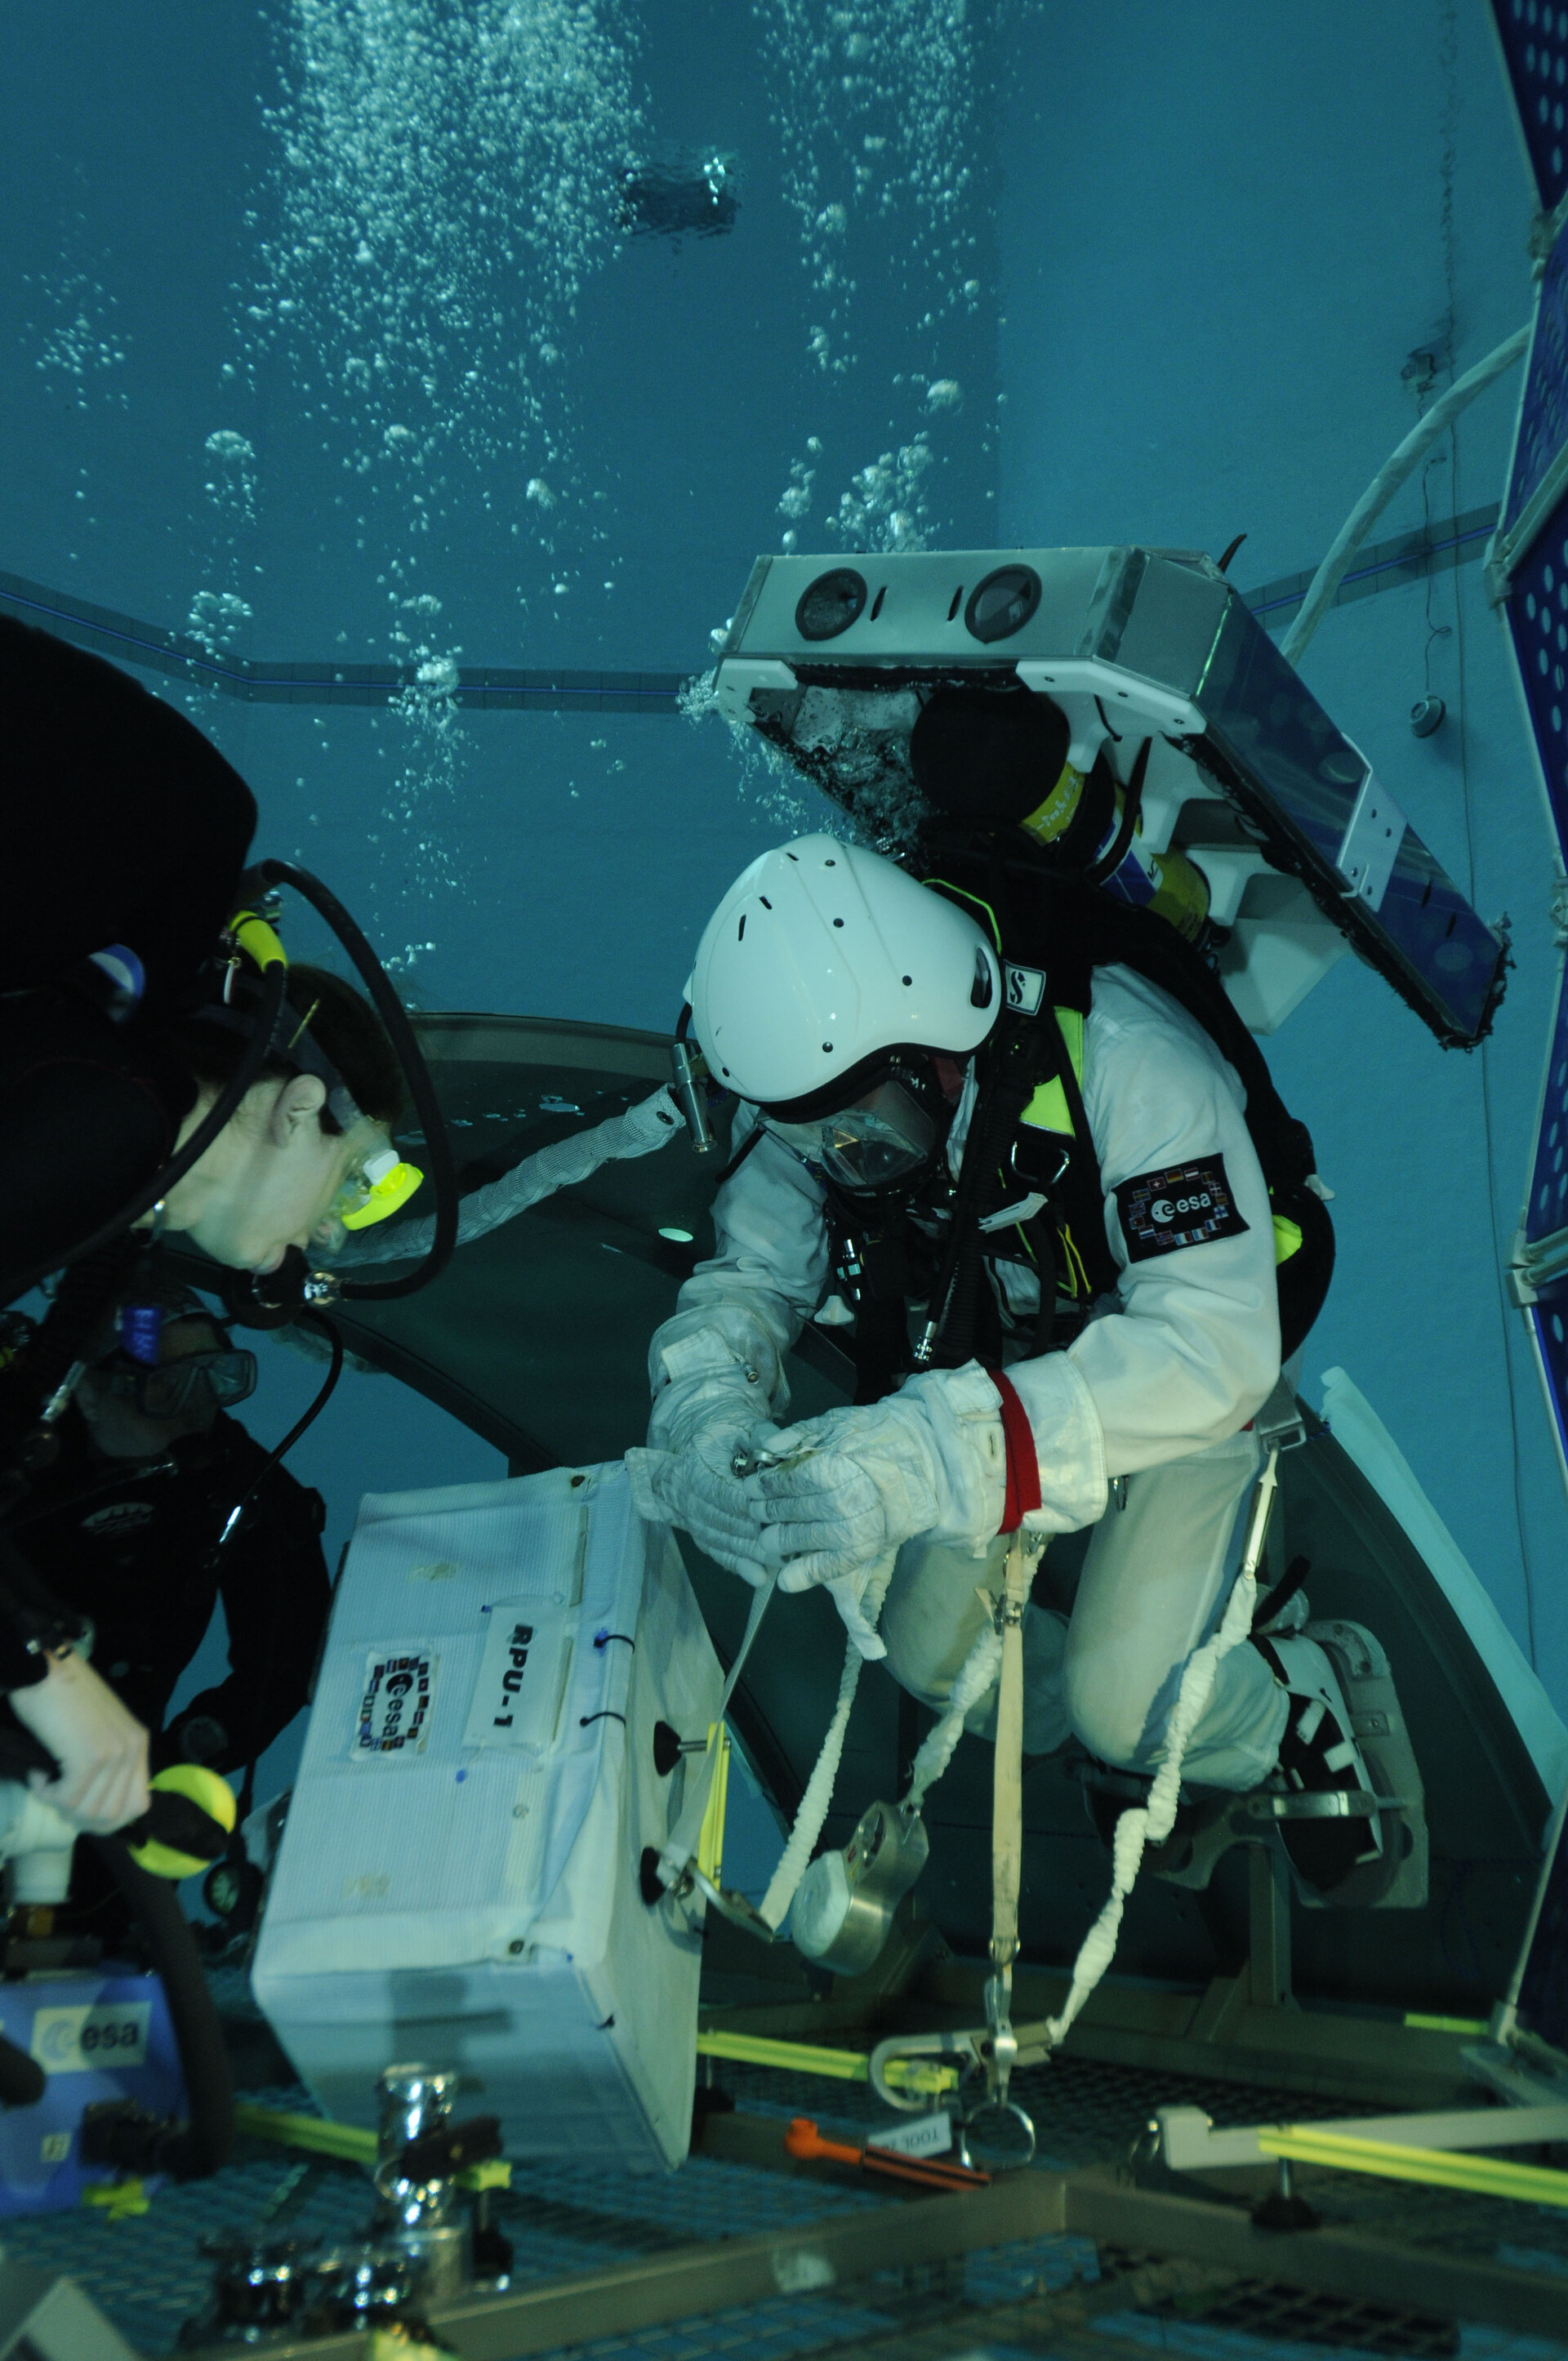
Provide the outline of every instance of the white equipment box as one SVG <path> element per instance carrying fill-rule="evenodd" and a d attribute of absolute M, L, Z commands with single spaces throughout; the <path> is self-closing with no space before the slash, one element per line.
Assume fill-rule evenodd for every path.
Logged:
<path fill-rule="evenodd" d="M 679 1812 L 688 1763 L 662 1778 L 654 1768 L 654 1725 L 663 1719 L 684 1739 L 704 1737 L 718 1710 L 722 1677 L 685 1573 L 667 1532 L 641 1523 L 620 1463 L 490 1484 L 365 1498 L 338 1591 L 305 1747 L 258 1940 L 253 1980 L 257 1999 L 304 2081 L 329 2115 L 366 2126 L 376 2123 L 375 2077 L 390 2063 L 411 2059 L 471 2076 L 475 2111 L 499 2114 L 507 2153 L 520 2158 L 571 2157 L 641 2171 L 674 2168 L 687 2153 L 694 2091 L 700 1934 L 674 1903 L 645 1904 L 639 1877 L 644 1848 L 662 1849 Z"/>

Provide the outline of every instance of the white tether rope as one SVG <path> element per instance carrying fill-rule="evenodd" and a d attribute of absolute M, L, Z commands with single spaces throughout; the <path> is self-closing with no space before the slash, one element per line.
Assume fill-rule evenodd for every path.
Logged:
<path fill-rule="evenodd" d="M 1146 1805 L 1122 1812 L 1114 1832 L 1112 1889 L 1102 1910 L 1082 1942 L 1075 1963 L 1069 1995 L 1060 2015 L 1047 2021 L 1047 2036 L 1050 2048 L 1057 2048 L 1111 1964 L 1127 1895 L 1134 1886 L 1147 1842 L 1162 1843 L 1174 1826 L 1184 1756 L 1193 1730 L 1211 1700 L 1220 1662 L 1250 1635 L 1256 1596 L 1256 1576 L 1277 1478 L 1278 1448 L 1272 1447 L 1254 1499 L 1244 1561 L 1218 1630 L 1188 1661 L 1167 1729 L 1164 1754 Z"/>

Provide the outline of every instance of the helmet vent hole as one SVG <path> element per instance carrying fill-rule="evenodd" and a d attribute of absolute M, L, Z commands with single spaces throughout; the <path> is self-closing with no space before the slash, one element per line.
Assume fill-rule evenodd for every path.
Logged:
<path fill-rule="evenodd" d="M 879 588 L 871 609 L 870 620 L 873 621 L 878 619 L 882 610 L 885 596 L 885 586 Z"/>
<path fill-rule="evenodd" d="M 906 974 L 902 977 L 903 985 L 908 987 L 912 985 L 913 979 L 910 975 Z"/>
<path fill-rule="evenodd" d="M 842 928 L 844 922 L 841 917 L 836 917 L 831 924 L 837 928 Z"/>
<path fill-rule="evenodd" d="M 954 592 L 948 612 L 947 619 L 948 624 L 952 622 L 958 615 L 963 597 L 963 587 L 961 583 Z"/>
<path fill-rule="evenodd" d="M 762 907 L 772 911 L 773 906 L 765 895 L 760 895 L 759 898 Z"/>
<path fill-rule="evenodd" d="M 743 912 L 740 917 L 737 939 L 738 942 L 743 940 L 746 924 L 746 916 Z"/>

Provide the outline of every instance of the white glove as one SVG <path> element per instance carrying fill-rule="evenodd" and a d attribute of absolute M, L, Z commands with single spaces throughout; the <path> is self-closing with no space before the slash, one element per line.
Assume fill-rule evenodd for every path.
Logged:
<path fill-rule="evenodd" d="M 763 1538 L 759 1554 L 785 1561 L 779 1587 L 796 1591 L 818 1583 L 867 1583 L 876 1562 L 918 1534 L 970 1545 L 989 1540 L 1000 1527 L 1005 1499 L 1005 1449 L 996 1389 L 976 1363 L 959 1370 L 923 1373 L 909 1381 L 899 1394 L 873 1405 L 837 1410 L 787 1430 L 769 1448 L 779 1463 L 747 1479 L 745 1490 Z"/>
<path fill-rule="evenodd" d="M 732 1418 L 712 1423 L 697 1433 L 678 1450 L 632 1449 L 626 1454 L 634 1506 L 645 1519 L 685 1530 L 705 1554 L 756 1587 L 761 1585 L 777 1553 L 770 1558 L 744 1483 L 734 1474 L 732 1463 L 738 1451 L 770 1447 L 779 1430 L 765 1422 L 745 1430 Z"/>
<path fill-rule="evenodd" d="M 60 1778 L 50 1781 L 40 1769 L 28 1773 L 27 1784 L 64 1817 L 93 1834 L 107 1835 L 141 1817 L 148 1807 L 148 1733 L 85 1661 L 73 1653 L 50 1655 L 43 1680 L 8 1694 L 16 1719 L 47 1747 L 60 1765 Z"/>

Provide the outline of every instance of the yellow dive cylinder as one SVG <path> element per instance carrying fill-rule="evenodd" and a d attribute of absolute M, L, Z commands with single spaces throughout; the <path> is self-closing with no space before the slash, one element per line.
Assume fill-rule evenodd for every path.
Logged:
<path fill-rule="evenodd" d="M 1157 855 L 1141 847 L 1142 818 L 1139 814 L 1127 851 L 1117 867 L 1104 879 L 1102 889 L 1135 906 L 1150 908 L 1190 941 L 1198 937 L 1207 917 L 1210 899 L 1208 884 L 1201 871 L 1185 854 L 1171 848 Z M 1063 838 L 1080 809 L 1088 775 L 1069 762 L 1045 800 L 1018 824 L 1038 845 L 1050 846 Z M 1125 791 L 1117 784 L 1110 818 L 1091 861 L 1102 859 L 1117 838 L 1125 807 Z"/>

